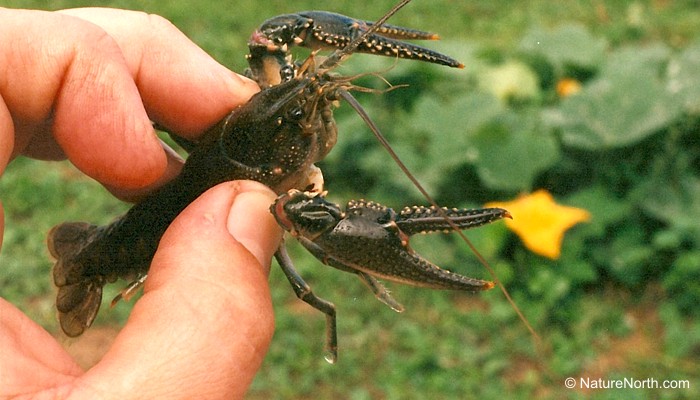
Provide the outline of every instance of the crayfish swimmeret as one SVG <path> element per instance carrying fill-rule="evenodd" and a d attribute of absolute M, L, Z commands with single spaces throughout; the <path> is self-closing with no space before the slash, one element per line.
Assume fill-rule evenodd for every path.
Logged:
<path fill-rule="evenodd" d="M 411 250 L 408 237 L 415 233 L 476 227 L 509 216 L 506 210 L 498 209 L 467 210 L 432 207 L 408 207 L 398 212 L 371 201 L 350 201 L 345 210 L 325 200 L 322 188 L 312 186 L 320 174 L 314 164 L 325 157 L 337 141 L 337 132 L 333 114 L 333 105 L 343 98 L 360 107 L 349 93 L 353 88 L 349 78 L 333 75 L 329 72 L 351 53 L 361 52 L 423 61 L 455 67 L 463 65 L 449 57 L 398 39 L 436 39 L 435 34 L 383 24 L 399 8 L 400 4 L 375 24 L 328 12 L 312 11 L 278 16 L 265 22 L 253 33 L 249 42 L 249 76 L 257 81 L 262 90 L 207 131 L 196 143 L 175 138 L 190 154 L 180 175 L 107 226 L 99 226 L 78 222 L 63 223 L 52 229 L 48 238 L 50 252 L 57 258 L 52 274 L 58 291 L 56 304 L 62 329 L 68 336 L 78 336 L 91 325 L 100 306 L 103 286 L 120 278 L 134 281 L 116 298 L 128 297 L 144 282 L 159 241 L 171 221 L 191 202 L 210 187 L 228 180 L 250 179 L 262 182 L 280 195 L 270 209 L 277 221 L 323 263 L 356 275 L 370 287 L 376 297 L 396 311 L 403 309 L 375 278 L 431 288 L 475 291 L 493 288 L 493 283 L 463 276 L 440 269 Z M 315 296 L 294 268 L 282 243 L 276 257 L 298 297 L 326 315 L 328 360 L 332 362 L 338 357 L 334 305 Z M 289 53 L 290 46 L 306 46 L 314 51 L 304 62 L 295 62 Z M 324 62 L 317 64 L 315 57 L 316 50 L 336 49 Z"/>

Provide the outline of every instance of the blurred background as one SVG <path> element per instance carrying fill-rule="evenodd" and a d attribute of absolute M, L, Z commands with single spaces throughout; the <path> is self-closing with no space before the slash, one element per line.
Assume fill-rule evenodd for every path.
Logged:
<path fill-rule="evenodd" d="M 392 84 L 409 86 L 381 94 L 356 94 L 403 160 L 441 205 L 479 208 L 488 202 L 531 198 L 532 193 L 546 191 L 558 206 L 540 206 L 534 222 L 516 233 L 502 222 L 466 233 L 495 271 L 541 339 L 537 342 L 498 289 L 476 295 L 388 285 L 406 311 L 399 315 L 377 301 L 356 277 L 326 267 L 293 245 L 297 268 L 318 295 L 337 304 L 340 353 L 336 366 L 323 361 L 324 316 L 296 298 L 279 268 L 270 273 L 278 328 L 269 353 L 247 398 L 439 399 L 507 397 L 689 399 L 700 395 L 700 43 L 700 3 L 696 0 L 608 1 L 604 0 L 530 1 L 415 0 L 389 22 L 439 33 L 443 40 L 425 44 L 464 62 L 464 70 L 356 54 L 337 71 L 345 75 L 376 71 Z M 129 208 L 66 163 L 42 163 L 19 158 L 9 166 L 0 183 L 7 224 L 0 262 L 0 293 L 58 336 L 45 235 L 50 227 L 67 219 L 106 223 Z M 245 69 L 246 39 L 261 22 L 274 15 L 318 8 L 368 20 L 378 19 L 394 1 L 337 0 L 322 6 L 312 1 L 50 1 L 0 0 L 0 5 L 21 8 L 57 9 L 84 6 L 106 6 L 140 10 L 165 16 L 221 63 L 240 73 Z M 336 112 L 340 142 L 322 165 L 331 200 L 342 203 L 352 198 L 369 198 L 393 207 L 426 203 L 346 104 Z M 455 234 L 417 237 L 411 245 L 438 265 L 466 275 L 490 279 L 487 272 Z M 102 309 L 95 326 L 84 338 L 63 341 L 85 366 L 95 362 L 129 314 L 130 303 Z M 687 380 L 689 389 L 580 389 L 579 378 L 611 380 L 626 379 Z M 549 240 L 550 252 L 542 253 L 520 238 L 537 236 L 545 224 L 572 209 L 586 210 L 587 216 L 550 234 L 564 241 Z M 388 86 L 377 77 L 364 77 L 357 84 L 382 89 Z M 576 389 L 565 387 L 566 377 L 576 378 Z M 104 296 L 107 300 L 123 285 L 117 284 Z"/>

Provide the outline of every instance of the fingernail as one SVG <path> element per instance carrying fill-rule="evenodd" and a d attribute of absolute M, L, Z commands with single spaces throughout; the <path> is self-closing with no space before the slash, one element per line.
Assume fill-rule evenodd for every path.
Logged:
<path fill-rule="evenodd" d="M 268 209 L 275 199 L 274 193 L 264 186 L 258 183 L 246 181 L 237 182 L 238 190 L 228 217 L 227 227 L 232 236 L 249 250 L 265 268 L 269 268 L 272 256 L 278 248 L 282 233 L 281 229 Z"/>
<path fill-rule="evenodd" d="M 260 89 L 256 83 L 247 77 L 237 74 L 233 72 L 229 72 L 229 74 L 226 78 L 226 83 L 232 95 L 231 100 L 235 106 L 246 103 L 250 98 L 252 96 L 260 90 Z"/>

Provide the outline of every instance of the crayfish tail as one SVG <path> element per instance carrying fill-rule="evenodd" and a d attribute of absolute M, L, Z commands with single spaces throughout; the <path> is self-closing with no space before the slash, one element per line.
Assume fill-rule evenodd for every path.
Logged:
<path fill-rule="evenodd" d="M 85 251 L 90 244 L 94 242 L 98 230 L 97 226 L 82 222 L 68 222 L 53 227 L 49 232 L 47 238 L 47 246 L 50 253 L 56 260 L 53 270 L 54 283 L 59 287 L 76 284 L 84 280 L 86 275 L 88 275 L 87 266 L 91 264 L 89 258 L 85 256 Z"/>
<path fill-rule="evenodd" d="M 56 304 L 58 311 L 59 322 L 62 330 L 68 337 L 76 337 L 82 334 L 92 323 L 99 310 L 101 304 L 103 283 L 96 280 L 87 279 L 83 281 L 75 284 L 59 287 Z"/>
<path fill-rule="evenodd" d="M 100 307 L 102 296 L 102 288 L 105 282 L 104 276 L 87 273 L 88 267 L 90 263 L 81 256 L 82 252 L 94 239 L 98 231 L 97 227 L 91 224 L 76 222 L 59 224 L 49 232 L 47 240 L 49 252 L 57 259 L 53 269 L 54 282 L 58 289 L 56 304 L 59 316 L 60 325 L 65 334 L 70 337 L 76 337 L 83 333 L 92 323 Z"/>

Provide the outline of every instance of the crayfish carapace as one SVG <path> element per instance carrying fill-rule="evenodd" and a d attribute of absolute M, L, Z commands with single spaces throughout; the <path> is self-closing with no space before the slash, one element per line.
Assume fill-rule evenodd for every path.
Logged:
<path fill-rule="evenodd" d="M 462 210 L 422 207 L 407 208 L 399 212 L 372 202 L 350 202 L 345 211 L 325 200 L 317 181 L 315 191 L 309 191 L 319 174 L 314 164 L 325 157 L 338 138 L 332 107 L 344 98 L 360 108 L 348 92 L 354 88 L 349 79 L 328 73 L 345 57 L 356 52 L 407 58 L 461 68 L 461 63 L 434 51 L 404 42 L 398 39 L 435 39 L 434 34 L 384 24 L 385 20 L 408 1 L 404 1 L 377 22 L 361 21 L 337 14 L 315 11 L 279 16 L 266 21 L 250 38 L 249 75 L 258 82 L 262 90 L 201 136 L 196 143 L 177 139 L 190 153 L 182 172 L 179 176 L 134 206 L 125 214 L 106 226 L 70 222 L 53 227 L 48 238 L 50 252 L 57 258 L 53 271 L 54 283 L 58 286 L 57 305 L 61 327 L 68 336 L 78 336 L 91 325 L 100 306 L 103 286 L 120 278 L 134 280 L 117 299 L 128 296 L 144 282 L 159 241 L 171 221 L 191 202 L 210 187 L 228 180 L 249 179 L 264 183 L 281 196 L 270 209 L 283 228 L 291 232 L 309 250 L 324 263 L 356 275 L 367 284 L 378 298 L 399 312 L 402 308 L 375 278 L 433 288 L 475 291 L 492 288 L 494 283 L 466 277 L 440 269 L 413 252 L 408 245 L 409 236 L 418 232 L 476 227 L 509 216 L 503 209 Z M 276 257 L 298 296 L 327 315 L 327 346 L 331 363 L 338 357 L 334 305 L 315 296 L 294 268 L 282 244 Z M 291 46 L 308 46 L 315 52 L 304 62 L 296 63 L 288 52 Z M 337 48 L 325 61 L 317 64 L 313 58 L 316 50 Z"/>

